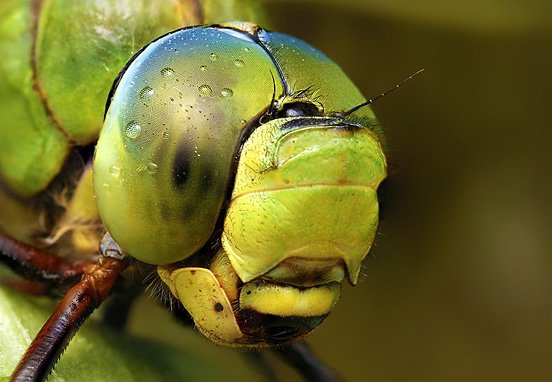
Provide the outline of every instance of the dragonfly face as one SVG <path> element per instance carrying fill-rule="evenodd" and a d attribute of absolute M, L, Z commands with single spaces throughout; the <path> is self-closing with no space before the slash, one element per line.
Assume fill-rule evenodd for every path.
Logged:
<path fill-rule="evenodd" d="M 95 154 L 94 167 L 94 189 L 103 224 L 122 250 L 140 261 L 157 266 L 157 274 L 192 315 L 197 327 L 215 342 L 233 346 L 265 346 L 300 338 L 312 330 L 328 315 L 340 296 L 341 283 L 346 279 L 356 284 L 361 264 L 373 241 L 378 220 L 377 187 L 386 175 L 386 164 L 372 113 L 367 107 L 344 119 L 337 114 L 363 102 L 364 98 L 336 64 L 306 43 L 283 34 L 267 32 L 252 24 L 235 23 L 225 25 L 193 27 L 172 32 L 149 45 L 133 58 L 115 83 Z"/>

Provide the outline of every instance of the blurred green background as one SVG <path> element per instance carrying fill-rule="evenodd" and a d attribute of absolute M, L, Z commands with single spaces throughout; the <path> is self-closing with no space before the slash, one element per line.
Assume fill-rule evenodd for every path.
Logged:
<path fill-rule="evenodd" d="M 391 175 L 384 194 L 384 214 L 375 246 L 367 260 L 358 287 L 347 287 L 333 313 L 308 340 L 322 358 L 347 381 L 536 381 L 552 379 L 552 257 L 552 209 L 547 200 L 551 193 L 552 137 L 546 105 L 552 98 L 552 3 L 548 0 L 448 0 L 444 1 L 368 0 L 264 0 L 274 30 L 291 33 L 317 46 L 340 64 L 367 97 L 375 96 L 422 67 L 425 73 L 375 104 L 373 108 L 387 131 Z M 242 369 L 241 381 L 252 379 L 250 368 L 236 352 L 214 346 L 199 335 L 178 326 L 168 318 L 168 314 L 144 296 L 134 310 L 131 332 L 197 352 L 223 369 Z M 288 368 L 271 357 L 289 382 L 298 379 Z"/>
<path fill-rule="evenodd" d="M 334 312 L 310 340 L 324 358 L 349 381 L 531 381 L 552 379 L 552 228 L 552 209 L 548 199 L 552 194 L 552 132 L 547 104 L 552 100 L 552 1 L 483 0 L 410 1 L 406 0 L 266 1 L 275 29 L 299 36 L 318 47 L 339 63 L 368 98 L 379 93 L 418 69 L 425 68 L 425 73 L 390 95 L 376 102 L 373 108 L 387 132 L 392 172 L 385 195 L 384 215 L 376 245 L 364 269 L 364 276 L 356 288 L 347 288 Z"/>

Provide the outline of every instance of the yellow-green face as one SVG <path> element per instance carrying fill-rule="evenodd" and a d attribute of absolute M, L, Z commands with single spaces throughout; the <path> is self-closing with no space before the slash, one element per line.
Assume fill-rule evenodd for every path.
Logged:
<path fill-rule="evenodd" d="M 222 244 L 241 280 L 249 282 L 261 276 L 265 279 L 305 286 L 329 281 L 322 276 L 320 282 L 312 275 L 293 272 L 301 267 L 314 274 L 317 266 L 308 264 L 311 259 L 314 263 L 324 260 L 320 265 L 326 268 L 328 261 L 335 262 L 335 268 L 342 269 L 333 276 L 341 282 L 345 274 L 352 283 L 356 283 L 362 261 L 373 241 L 378 221 L 378 206 L 376 190 L 386 173 L 386 162 L 379 142 L 369 129 L 347 124 L 337 119 L 318 117 L 279 119 L 260 126 L 244 145 L 230 204 L 225 220 Z"/>
<path fill-rule="evenodd" d="M 267 346 L 300 338 L 319 325 L 338 301 L 343 280 L 356 284 L 362 261 L 372 245 L 378 222 L 377 187 L 386 175 L 386 163 L 372 110 L 362 108 L 349 117 L 339 115 L 366 100 L 336 64 L 306 43 L 285 35 L 267 32 L 249 23 L 220 26 L 184 29 L 157 40 L 134 59 L 116 86 L 95 155 L 94 180 L 99 212 L 109 232 L 125 252 L 139 260 L 158 266 L 158 275 L 191 314 L 198 328 L 213 341 L 230 346 Z"/>

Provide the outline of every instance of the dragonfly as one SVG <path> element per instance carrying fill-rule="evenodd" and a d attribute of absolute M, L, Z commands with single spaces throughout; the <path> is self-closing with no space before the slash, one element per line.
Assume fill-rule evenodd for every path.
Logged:
<path fill-rule="evenodd" d="M 5 57 L 0 93 L 3 124 L 0 128 L 0 261 L 26 280 L 10 282 L 13 287 L 62 297 L 54 311 L 28 347 L 11 376 L 13 381 L 45 380 L 83 322 L 116 291 L 127 299 L 118 309 L 107 309 L 105 324 L 122 328 L 133 299 L 149 285 L 182 322 L 192 326 L 216 344 L 247 349 L 269 348 L 279 354 L 307 380 L 336 380 L 331 370 L 319 362 L 301 340 L 322 323 L 340 298 L 342 284 L 357 282 L 361 265 L 373 242 L 378 222 L 377 188 L 388 174 L 382 132 L 367 100 L 336 63 L 315 48 L 297 38 L 261 28 L 254 2 L 179 1 L 137 2 L 93 1 L 81 3 L 60 0 L 51 2 L 14 0 L 4 4 L 1 49 Z"/>

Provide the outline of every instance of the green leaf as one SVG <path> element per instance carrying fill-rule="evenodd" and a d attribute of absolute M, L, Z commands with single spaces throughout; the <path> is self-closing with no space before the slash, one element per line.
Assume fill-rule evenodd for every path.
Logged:
<path fill-rule="evenodd" d="M 162 381 L 173 380 L 190 381 L 241 380 L 252 376 L 244 376 L 244 371 L 239 368 L 227 368 L 228 364 L 205 356 L 205 352 L 197 352 L 192 349 L 184 351 L 180 348 L 110 330 L 94 320 L 88 320 L 71 342 L 50 376 L 49 381 Z M 53 300 L 43 297 L 33 297 L 19 294 L 5 287 L 0 287 L 0 381 L 7 380 L 19 359 L 36 333 L 47 319 L 55 305 Z M 237 355 L 230 353 L 230 358 Z"/>

